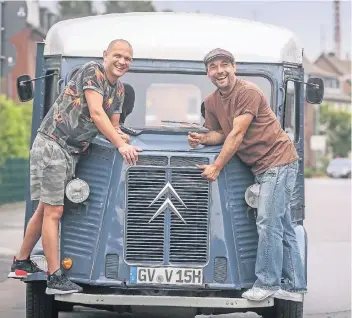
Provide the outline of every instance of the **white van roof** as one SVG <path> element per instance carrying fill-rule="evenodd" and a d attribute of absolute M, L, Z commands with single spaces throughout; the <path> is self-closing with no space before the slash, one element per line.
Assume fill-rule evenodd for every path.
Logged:
<path fill-rule="evenodd" d="M 283 62 L 302 63 L 302 47 L 292 32 L 283 28 L 258 22 L 216 15 L 190 13 L 154 12 L 152 13 L 130 13 L 98 15 L 61 21 L 53 25 L 46 35 L 44 55 L 54 55 L 86 57 L 102 57 L 104 51 L 112 40 L 120 38 L 127 40 L 133 45 L 134 59 L 143 58 L 167 60 L 183 60 L 202 61 L 207 52 L 218 47 L 225 49 L 233 53 L 237 62 L 258 62 L 279 63 Z"/>

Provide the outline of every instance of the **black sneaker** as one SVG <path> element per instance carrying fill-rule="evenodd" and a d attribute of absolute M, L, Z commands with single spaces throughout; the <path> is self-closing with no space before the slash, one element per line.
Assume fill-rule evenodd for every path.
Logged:
<path fill-rule="evenodd" d="M 50 295 L 59 294 L 66 294 L 82 292 L 83 290 L 81 287 L 74 283 L 70 281 L 64 273 L 59 269 L 54 273 L 52 275 L 48 275 L 47 283 L 46 294 Z"/>
<path fill-rule="evenodd" d="M 39 268 L 38 265 L 29 258 L 25 260 L 17 260 L 14 256 L 13 262 L 10 273 L 8 274 L 8 278 L 22 279 L 27 277 L 29 275 L 34 274 L 32 273 L 45 272 Z"/>

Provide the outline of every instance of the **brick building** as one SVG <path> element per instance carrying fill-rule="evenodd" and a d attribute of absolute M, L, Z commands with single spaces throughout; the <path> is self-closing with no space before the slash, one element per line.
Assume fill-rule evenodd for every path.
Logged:
<path fill-rule="evenodd" d="M 0 35 L 0 79 L 0 94 L 4 94 L 18 102 L 16 82 L 17 77 L 24 74 L 35 75 L 36 49 L 36 42 L 43 41 L 46 33 L 51 26 L 57 22 L 57 18 L 53 13 L 49 12 L 46 8 L 40 7 L 38 1 L 6 1 L 0 3 L 0 24 L 1 28 Z"/>
<path fill-rule="evenodd" d="M 338 80 L 338 87 L 341 93 L 351 98 L 351 61 L 349 58 L 343 59 L 338 58 L 334 53 L 322 53 L 317 59 L 314 63 L 318 67 L 335 75 Z M 338 104 L 334 106 L 336 107 L 343 106 Z"/>

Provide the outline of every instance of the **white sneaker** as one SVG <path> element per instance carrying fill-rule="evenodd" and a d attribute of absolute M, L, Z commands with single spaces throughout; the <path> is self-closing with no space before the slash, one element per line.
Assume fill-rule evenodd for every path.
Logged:
<path fill-rule="evenodd" d="M 259 301 L 263 300 L 269 297 L 275 293 L 275 291 L 263 289 L 257 287 L 253 287 L 242 294 L 242 297 L 248 299 L 248 300 Z"/>
<path fill-rule="evenodd" d="M 286 300 L 288 300 L 298 302 L 303 302 L 303 293 L 293 292 L 289 292 L 285 290 L 280 289 L 272 296 L 275 298 Z"/>

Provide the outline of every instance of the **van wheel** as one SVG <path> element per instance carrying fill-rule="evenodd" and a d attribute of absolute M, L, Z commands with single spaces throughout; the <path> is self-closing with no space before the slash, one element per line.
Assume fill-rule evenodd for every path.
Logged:
<path fill-rule="evenodd" d="M 46 282 L 34 282 L 30 283 L 26 283 L 26 318 L 58 318 L 58 310 L 55 304 L 54 296 L 50 296 L 45 294 L 46 286 Z"/>
<path fill-rule="evenodd" d="M 273 307 L 269 308 L 265 308 L 260 314 L 261 314 L 263 318 L 303 318 L 303 302 L 296 302 L 284 300 L 281 300 L 275 299 L 275 303 Z"/>

